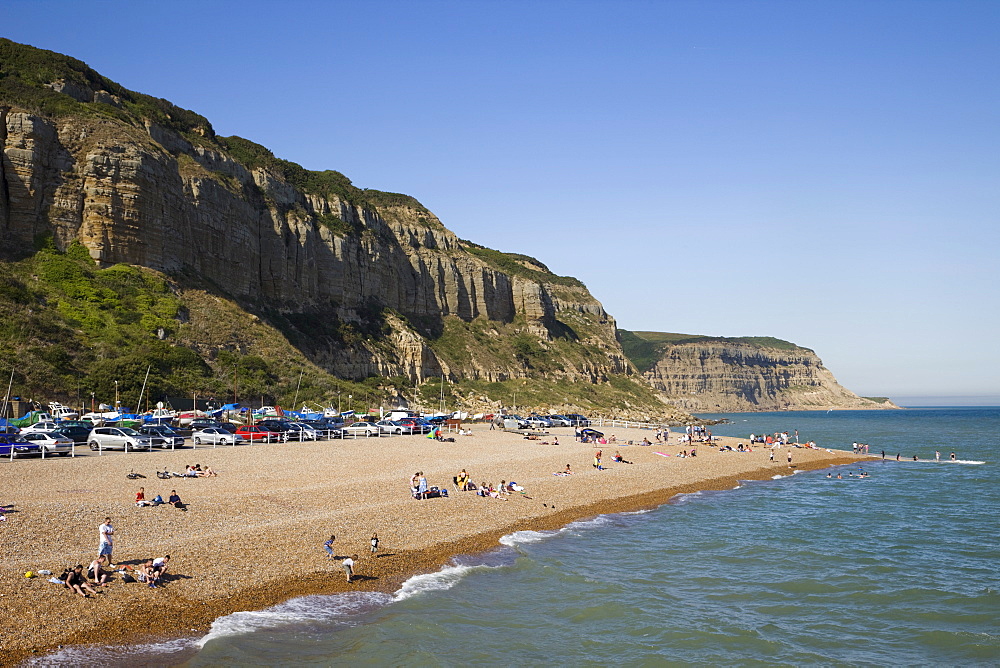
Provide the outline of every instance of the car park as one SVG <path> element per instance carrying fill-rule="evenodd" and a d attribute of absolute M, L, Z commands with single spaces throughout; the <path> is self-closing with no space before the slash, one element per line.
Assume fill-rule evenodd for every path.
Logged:
<path fill-rule="evenodd" d="M 40 447 L 36 444 L 24 440 L 17 435 L 0 435 L 0 457 L 16 457 L 31 454 L 36 454 L 40 452 Z"/>
<path fill-rule="evenodd" d="M 140 434 L 148 436 L 154 439 L 154 445 L 158 445 L 164 449 L 170 448 L 183 447 L 186 439 L 165 424 L 148 424 L 142 426 L 137 430 Z"/>
<path fill-rule="evenodd" d="M 273 442 L 282 440 L 284 435 L 280 432 L 272 431 L 264 427 L 257 425 L 245 425 L 238 428 L 236 435 L 240 436 L 246 440 L 253 442 Z"/>
<path fill-rule="evenodd" d="M 67 456 L 73 451 L 74 441 L 57 430 L 55 432 L 31 432 L 25 433 L 20 436 L 21 440 L 38 445 L 40 453 L 46 456 L 56 454 L 63 456 Z"/>
<path fill-rule="evenodd" d="M 239 444 L 247 440 L 238 433 L 231 432 L 220 427 L 208 427 L 191 433 L 192 442 L 196 445 L 208 444 L 217 445 Z"/>
<path fill-rule="evenodd" d="M 373 436 L 377 436 L 380 434 L 380 430 L 379 426 L 371 422 L 354 422 L 344 427 L 342 431 L 346 434 L 350 434 L 354 436 L 363 435 L 370 437 Z"/>
<path fill-rule="evenodd" d="M 140 434 L 136 430 L 125 427 L 95 427 L 88 438 L 88 443 L 92 451 L 108 449 L 122 449 L 126 452 L 138 449 L 152 449 L 154 442 L 154 437 Z"/>

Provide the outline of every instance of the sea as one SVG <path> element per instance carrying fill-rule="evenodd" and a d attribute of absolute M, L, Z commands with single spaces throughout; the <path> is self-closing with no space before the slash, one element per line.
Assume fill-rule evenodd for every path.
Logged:
<path fill-rule="evenodd" d="M 478 665 L 635 666 L 693 665 L 1000 666 L 1000 407 L 922 407 L 896 411 L 848 411 L 707 415 L 730 421 L 712 428 L 715 434 L 735 436 L 798 430 L 800 440 L 847 450 L 857 440 L 887 459 L 748 482 L 728 490 L 685 494 L 653 510 L 597 516 L 551 531 L 522 531 L 503 537 L 491 552 L 458 557 L 441 571 L 414 576 L 393 594 L 351 593 L 298 598 L 264 610 L 239 612 L 217 619 L 206 636 L 125 648 L 76 646 L 33 661 L 32 665 L 71 666 L 437 666 Z"/>

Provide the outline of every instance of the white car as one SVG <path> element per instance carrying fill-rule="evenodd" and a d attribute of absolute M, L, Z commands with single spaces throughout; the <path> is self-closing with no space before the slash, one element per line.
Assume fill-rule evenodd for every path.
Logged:
<path fill-rule="evenodd" d="M 60 428 L 60 425 L 54 421 L 48 420 L 40 421 L 27 427 L 21 429 L 22 434 L 31 433 L 49 433 L 54 432 Z"/>
<path fill-rule="evenodd" d="M 36 432 L 21 433 L 21 440 L 30 442 L 38 445 L 40 451 L 46 456 L 59 453 L 62 456 L 67 456 L 72 452 L 74 443 L 73 440 L 60 433 Z"/>
<path fill-rule="evenodd" d="M 409 435 L 415 432 L 412 426 L 401 422 L 390 420 L 381 420 L 375 424 L 380 427 L 382 433 L 401 435 L 405 434 Z"/>
<path fill-rule="evenodd" d="M 206 427 L 206 428 L 193 432 L 191 437 L 195 445 L 208 444 L 226 445 L 243 443 L 245 440 L 243 437 L 218 427 Z"/>

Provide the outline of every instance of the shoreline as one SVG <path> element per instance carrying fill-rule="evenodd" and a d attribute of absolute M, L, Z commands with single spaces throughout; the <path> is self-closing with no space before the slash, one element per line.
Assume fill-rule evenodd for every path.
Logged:
<path fill-rule="evenodd" d="M 389 499 L 379 519 L 383 527 L 391 518 L 399 528 L 380 529 L 384 547 L 378 558 L 362 557 L 356 570 L 362 581 L 348 585 L 337 562 L 319 558 L 322 528 L 282 543 L 287 522 L 267 520 L 261 526 L 245 525 L 254 536 L 245 549 L 207 545 L 196 551 L 187 546 L 173 571 L 181 577 L 156 590 L 115 581 L 99 599 L 86 601 L 41 578 L 30 579 L 8 568 L 0 581 L 0 595 L 26 604 L 19 607 L 56 607 L 66 611 L 76 629 L 44 637 L 65 624 L 38 627 L 14 610 L 10 618 L 16 622 L 0 632 L 6 656 L 2 664 L 11 666 L 68 645 L 116 646 L 204 636 L 215 619 L 242 610 L 260 610 L 301 596 L 359 591 L 394 593 L 411 576 L 439 571 L 456 555 L 484 553 L 500 546 L 499 538 L 519 530 L 549 531 L 588 517 L 660 507 L 681 493 L 731 489 L 741 480 L 762 480 L 792 473 L 784 462 L 769 464 L 764 448 L 751 453 L 719 453 L 700 446 L 698 459 L 660 458 L 653 447 L 614 445 L 601 446 L 608 454 L 618 448 L 637 465 L 600 471 L 586 470 L 579 459 L 592 457 L 593 446 L 571 442 L 546 447 L 503 432 L 476 431 L 487 453 L 447 452 L 444 459 L 475 460 L 477 469 L 486 466 L 496 444 L 504 446 L 499 458 L 518 452 L 551 471 L 552 462 L 572 459 L 579 475 L 561 478 L 549 474 L 517 475 L 532 495 L 504 502 L 476 497 L 472 493 L 451 492 L 451 498 L 420 501 Z M 804 471 L 874 459 L 841 451 L 794 449 L 795 470 Z M 223 584 L 200 591 L 194 585 L 224 579 L 237 560 L 252 563 L 279 555 L 280 572 L 259 572 L 250 567 L 251 577 L 232 577 Z M 125 512 L 187 524 L 199 510 L 200 500 L 185 514 L 170 508 L 128 508 Z M 338 532 L 337 554 L 363 553 L 366 535 L 352 528 Z M 441 448 L 440 444 L 406 437 L 378 442 L 394 449 L 409 438 L 408 446 Z M 249 450 L 301 448 L 315 451 L 332 444 L 252 446 Z M 118 624 L 122 608 L 144 622 L 131 627 Z M 92 457 L 74 462 L 14 462 L 19 464 L 105 464 Z M 349 515 L 373 510 L 360 501 L 339 510 Z M 290 497 L 271 489 L 264 500 L 275 506 Z M 186 451 L 168 454 L 198 461 L 209 460 L 209 455 Z M 171 482 L 179 487 L 216 483 L 218 478 Z M 113 486 L 134 489 L 139 481 L 158 488 L 154 480 L 114 482 Z M 557 511 L 537 508 L 543 499 L 560 500 Z M 267 467 L 268 456 L 246 465 L 247 470 Z M 624 484 L 636 491 L 624 497 L 614 493 Z M 373 444 L 360 440 L 347 443 L 362 451 Z M 651 477 L 653 467 L 679 475 Z M 243 533 L 231 525 L 224 527 L 232 538 Z M 237 505 L 245 506 L 253 495 L 244 492 Z M 684 447 L 671 444 L 658 449 L 678 452 Z M 303 490 L 303 484 L 292 485 L 292 499 Z M 131 465 L 141 453 L 119 460 Z M 20 512 L 12 514 L 4 525 L 20 519 Z M 229 456 L 245 460 L 241 448 Z M 721 442 L 735 445 L 739 439 L 726 437 Z M 3 526 L 4 547 L 12 547 Z M 54 489 L 56 494 L 88 491 Z M 427 532 L 413 536 L 414 525 Z M 351 543 L 342 537 L 347 533 L 356 536 Z M 412 516 L 429 509 L 417 522 Z M 230 470 L 228 460 L 219 478 Z M 439 465 L 454 468 L 452 460 Z M 309 472 L 308 453 L 302 452 Z"/>

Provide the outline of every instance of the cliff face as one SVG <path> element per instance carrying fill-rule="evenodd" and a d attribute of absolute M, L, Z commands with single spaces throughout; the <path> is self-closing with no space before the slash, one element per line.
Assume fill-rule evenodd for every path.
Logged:
<path fill-rule="evenodd" d="M 583 286 L 525 262 L 506 272 L 472 251 L 414 199 L 355 189 L 344 177 L 329 187 L 291 182 L 301 168 L 275 159 L 261 147 L 214 138 L 206 121 L 183 133 L 142 115 L 139 95 L 109 85 L 89 70 L 82 79 L 42 82 L 47 95 L 66 96 L 67 110 L 46 116 L 0 98 L 0 252 L 11 258 L 28 255 L 39 238 L 51 234 L 58 249 L 79 241 L 101 266 L 123 263 L 156 269 L 174 278 L 182 288 L 202 288 L 234 300 L 248 310 L 276 322 L 293 339 L 297 337 L 315 362 L 341 377 L 405 376 L 413 380 L 439 375 L 496 380 L 529 376 L 532 366 L 500 350 L 453 360 L 438 342 L 449 329 L 448 322 L 485 323 L 502 336 L 530 335 L 550 357 L 559 353 L 548 344 L 558 339 L 573 340 L 586 348 L 584 355 L 563 355 L 556 363 L 558 376 L 595 383 L 631 370 L 616 341 L 615 322 Z M 230 147 L 263 151 L 265 160 L 237 160 Z M 344 338 L 345 327 L 367 335 Z M 325 173 L 306 173 L 306 181 L 320 179 Z"/>
<path fill-rule="evenodd" d="M 623 332 L 623 339 L 633 339 L 626 349 L 646 353 L 634 356 L 647 382 L 668 402 L 689 412 L 737 412 L 762 411 L 895 408 L 892 404 L 877 403 L 859 396 L 841 386 L 812 350 L 774 339 L 718 339 L 647 332 Z"/>

